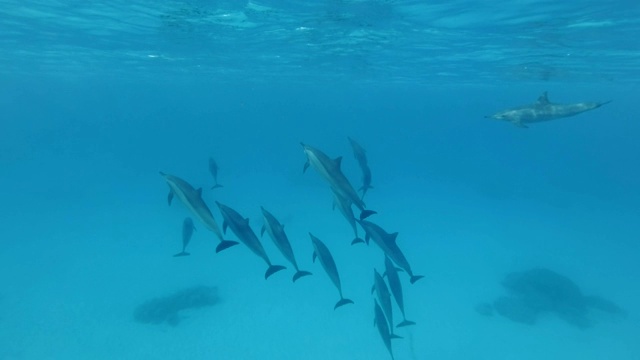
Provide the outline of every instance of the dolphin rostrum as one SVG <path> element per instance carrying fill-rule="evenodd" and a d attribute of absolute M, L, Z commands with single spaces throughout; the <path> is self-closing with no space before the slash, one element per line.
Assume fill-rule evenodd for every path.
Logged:
<path fill-rule="evenodd" d="M 391 342 L 392 337 L 391 335 L 389 326 L 386 319 L 383 311 L 380 306 L 376 300 L 374 300 L 374 324 L 377 328 L 383 341 L 391 356 L 392 360 L 394 359 Z"/>
<path fill-rule="evenodd" d="M 223 187 L 223 185 L 219 185 L 217 177 L 219 168 L 215 160 L 211 157 L 209 157 L 209 170 L 214 180 L 214 185 L 210 188 L 213 189 Z"/>
<path fill-rule="evenodd" d="M 538 99 L 535 103 L 516 107 L 504 110 L 487 117 L 492 119 L 508 121 L 521 128 L 527 128 L 527 124 L 540 122 L 574 116 L 584 112 L 598 108 L 610 102 L 611 101 L 601 102 L 586 102 L 565 104 L 551 103 L 548 99 L 546 90 Z"/>
<path fill-rule="evenodd" d="M 174 255 L 174 257 L 186 256 L 190 255 L 190 254 L 186 252 L 186 248 L 192 236 L 193 232 L 195 229 L 192 219 L 190 217 L 186 217 L 183 222 L 182 233 L 183 243 L 183 247 L 181 252 Z"/>
<path fill-rule="evenodd" d="M 368 165 L 368 161 L 366 156 L 366 152 L 363 147 L 350 137 L 347 137 L 352 147 L 354 155 L 360 167 L 363 174 L 363 185 L 359 189 L 362 193 L 362 199 L 368 190 L 373 188 L 371 185 L 371 171 Z"/>
<path fill-rule="evenodd" d="M 329 250 L 323 242 L 310 233 L 309 233 L 314 250 L 313 255 L 313 261 L 318 258 L 323 268 L 330 278 L 333 283 L 339 291 L 340 299 L 334 307 L 334 310 L 341 306 L 355 303 L 351 300 L 343 297 L 340 279 L 336 264 Z"/>
<path fill-rule="evenodd" d="M 403 317 L 403 321 L 396 326 L 401 327 L 411 325 L 415 325 L 415 322 L 407 320 L 405 314 L 402 288 L 400 280 L 398 274 L 398 270 L 388 256 L 385 256 L 385 273 L 389 287 L 394 298 L 400 310 Z"/>
<path fill-rule="evenodd" d="M 264 224 L 261 230 L 261 237 L 265 231 L 267 232 L 283 255 L 294 267 L 296 271 L 293 277 L 294 282 L 301 277 L 313 274 L 311 272 L 299 270 L 291 245 L 284 230 L 284 226 L 270 213 L 262 207 L 261 208 L 264 220 Z"/>
<path fill-rule="evenodd" d="M 225 240 L 221 231 L 217 223 L 210 210 L 202 198 L 202 188 L 195 189 L 186 181 L 178 177 L 160 172 L 163 177 L 171 189 L 168 196 L 168 203 L 170 205 L 174 196 L 180 199 L 183 204 L 190 210 L 193 215 L 197 218 L 210 230 L 217 236 L 220 242 L 216 248 L 216 253 L 239 243 L 235 241 Z"/>
<path fill-rule="evenodd" d="M 372 290 L 376 292 L 376 297 L 385 315 L 385 317 L 389 324 L 390 334 L 388 335 L 392 338 L 400 338 L 393 333 L 394 324 L 393 326 L 393 314 L 392 309 L 391 296 L 384 280 L 375 268 L 374 270 L 374 284 Z"/>
<path fill-rule="evenodd" d="M 352 208 L 352 203 L 343 197 L 332 187 L 332 191 L 334 196 L 333 209 L 337 206 L 340 212 L 343 216 L 349 223 L 353 229 L 355 236 L 354 240 L 352 240 L 351 244 L 364 243 L 364 240 L 359 237 L 357 227 L 356 220 Z"/>
<path fill-rule="evenodd" d="M 274 273 L 287 268 L 280 265 L 272 265 L 272 264 L 261 243 L 249 225 L 249 219 L 242 216 L 236 211 L 231 208 L 216 201 L 224 219 L 223 226 L 223 230 L 226 234 L 227 227 L 231 228 L 234 234 L 253 252 L 260 257 L 267 263 L 268 267 L 265 274 L 265 280 Z"/>
<path fill-rule="evenodd" d="M 357 220 L 365 231 L 366 235 L 365 239 L 368 243 L 369 239 L 373 239 L 373 240 L 393 262 L 406 271 L 410 277 L 410 281 L 412 284 L 424 277 L 420 275 L 414 275 L 406 258 L 398 246 L 396 240 L 398 233 L 389 234 L 378 225 L 366 220 Z"/>
<path fill-rule="evenodd" d="M 324 179 L 328 181 L 331 187 L 343 197 L 353 203 L 361 211 L 360 218 L 361 220 L 375 213 L 375 211 L 365 209 L 366 206 L 356 191 L 341 170 L 341 166 L 342 156 L 335 159 L 330 159 L 326 154 L 319 150 L 303 143 L 302 144 L 307 160 L 304 166 L 304 172 L 310 166 L 317 170 Z"/>

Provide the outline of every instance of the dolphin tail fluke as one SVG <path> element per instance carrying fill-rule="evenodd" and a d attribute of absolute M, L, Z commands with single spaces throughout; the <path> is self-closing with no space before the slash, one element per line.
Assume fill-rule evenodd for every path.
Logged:
<path fill-rule="evenodd" d="M 306 276 L 312 275 L 312 273 L 307 271 L 302 271 L 300 270 L 296 272 L 293 277 L 293 282 L 294 282 L 300 278 Z"/>
<path fill-rule="evenodd" d="M 221 188 L 224 186 L 220 184 L 218 184 L 216 183 L 215 185 L 211 187 L 212 191 L 214 189 Z"/>
<path fill-rule="evenodd" d="M 286 267 L 285 266 L 277 265 L 270 265 L 265 274 L 265 279 L 267 279 L 273 274 L 279 271 L 286 269 Z"/>
<path fill-rule="evenodd" d="M 340 301 L 338 301 L 334 307 L 334 310 L 344 305 L 350 304 L 354 304 L 354 302 L 352 300 L 344 298 L 341 298 Z"/>
<path fill-rule="evenodd" d="M 398 324 L 396 327 L 402 327 L 406 326 L 415 325 L 416 323 L 412 321 L 406 320 L 405 318 L 405 320 Z"/>
<path fill-rule="evenodd" d="M 179 253 L 178 253 L 172 256 L 177 257 L 189 256 L 191 254 L 184 251 L 183 251 Z"/>
<path fill-rule="evenodd" d="M 417 281 L 423 278 L 425 276 L 417 275 L 412 275 L 410 279 L 410 283 L 413 284 Z"/>
<path fill-rule="evenodd" d="M 377 214 L 377 212 L 372 210 L 363 210 L 360 215 L 360 220 L 366 219 L 368 217 L 372 215 Z"/>
<path fill-rule="evenodd" d="M 362 239 L 358 237 L 356 237 L 351 243 L 351 245 L 353 245 L 361 243 L 365 243 L 366 242 Z"/>
<path fill-rule="evenodd" d="M 238 242 L 229 240 L 223 240 L 217 245 L 216 249 L 216 253 L 218 253 L 230 247 L 234 246 L 238 244 Z"/>

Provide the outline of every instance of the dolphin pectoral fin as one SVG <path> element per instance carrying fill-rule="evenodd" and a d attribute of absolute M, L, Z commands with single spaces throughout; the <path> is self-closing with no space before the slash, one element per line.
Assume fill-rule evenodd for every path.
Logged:
<path fill-rule="evenodd" d="M 303 175 L 309 167 L 310 165 L 309 161 L 307 160 L 304 165 L 303 168 Z"/>
<path fill-rule="evenodd" d="M 265 274 L 265 279 L 267 279 L 273 274 L 279 271 L 286 269 L 286 267 L 285 266 L 277 265 L 270 265 L 267 270 Z"/>
<path fill-rule="evenodd" d="M 516 126 L 520 128 L 527 128 L 529 127 L 525 125 L 525 124 L 520 121 L 513 121 L 512 123 Z"/>
<path fill-rule="evenodd" d="M 293 277 L 293 282 L 294 282 L 300 278 L 306 276 L 312 275 L 312 273 L 307 271 L 302 271 L 300 270 L 296 272 Z"/>
<path fill-rule="evenodd" d="M 202 197 L 202 188 L 198 188 L 196 191 L 199 197 Z"/>
<path fill-rule="evenodd" d="M 317 255 L 315 251 L 314 250 L 312 257 L 312 261 L 314 264 L 317 256 Z"/>
<path fill-rule="evenodd" d="M 184 251 L 181 252 L 174 255 L 172 256 L 175 257 L 179 257 L 188 256 L 191 254 Z"/>
<path fill-rule="evenodd" d="M 377 214 L 377 212 L 372 210 L 363 210 L 360 215 L 360 220 L 363 220 L 372 215 Z"/>
<path fill-rule="evenodd" d="M 405 318 L 405 320 L 398 324 L 396 327 L 401 327 L 413 325 L 416 325 L 416 323 L 412 321 L 406 320 Z"/>
<path fill-rule="evenodd" d="M 351 243 L 351 245 L 353 245 L 361 243 L 365 243 L 365 241 L 363 239 L 359 238 L 355 238 Z"/>
<path fill-rule="evenodd" d="M 392 333 L 392 334 L 389 335 L 389 338 L 392 339 L 402 339 L 402 337 Z"/>
<path fill-rule="evenodd" d="M 334 307 L 334 310 L 344 305 L 350 304 L 354 304 L 354 302 L 352 300 L 344 298 L 341 298 L 336 304 Z"/>
<path fill-rule="evenodd" d="M 260 232 L 261 237 L 263 236 L 266 229 L 266 225 L 263 225 Z"/>
<path fill-rule="evenodd" d="M 216 253 L 218 253 L 226 249 L 239 244 L 238 242 L 234 241 L 226 240 L 222 240 L 216 247 Z"/>
<path fill-rule="evenodd" d="M 171 206 L 172 200 L 174 196 L 174 194 L 172 190 L 170 189 L 169 193 L 167 197 L 168 205 Z"/>
<path fill-rule="evenodd" d="M 371 236 L 367 233 L 365 236 L 365 241 L 367 245 L 369 245 L 370 237 Z"/>
<path fill-rule="evenodd" d="M 410 283 L 413 284 L 417 281 L 423 278 L 424 276 L 419 275 L 415 275 L 410 277 Z"/>
<path fill-rule="evenodd" d="M 342 156 L 340 156 L 335 159 L 334 158 L 334 162 L 338 170 L 341 170 L 341 166 Z"/>
<path fill-rule="evenodd" d="M 224 186 L 216 183 L 215 185 L 211 187 L 212 190 L 215 189 L 223 187 Z"/>

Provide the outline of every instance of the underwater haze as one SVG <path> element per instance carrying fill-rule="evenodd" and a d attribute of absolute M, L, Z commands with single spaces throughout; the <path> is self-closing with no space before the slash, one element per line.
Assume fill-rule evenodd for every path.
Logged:
<path fill-rule="evenodd" d="M 309 359 L 628 360 L 640 359 L 640 157 L 638 112 L 640 85 L 640 5 L 637 1 L 554 1 L 272 0 L 112 1 L 0 0 L 0 242 L 0 360 L 85 359 Z M 296 268 L 263 228 L 262 206 L 283 224 L 299 269 L 313 274 L 291 281 Z M 405 304 L 400 309 L 391 275 L 374 286 L 374 270 L 385 273 L 385 254 L 397 268 Z M 325 243 L 336 266 L 336 273 L 310 238 L 309 232 Z M 241 213 L 241 222 L 224 221 L 218 202 Z M 355 155 L 349 137 L 365 149 L 366 165 Z M 221 238 L 241 244 L 215 252 Z M 288 267 L 264 278 L 269 263 Z M 261 243 L 257 244 L 237 228 L 251 229 Z M 376 211 L 359 224 L 355 222 L 362 210 Z M 359 192 L 367 177 L 369 168 L 372 188 Z M 383 234 L 367 228 L 368 220 L 384 229 Z M 354 302 L 334 309 L 341 296 Z M 404 318 L 417 324 L 396 327 Z M 369 243 L 350 244 L 358 236 Z M 218 165 L 212 174 L 209 158 Z"/>

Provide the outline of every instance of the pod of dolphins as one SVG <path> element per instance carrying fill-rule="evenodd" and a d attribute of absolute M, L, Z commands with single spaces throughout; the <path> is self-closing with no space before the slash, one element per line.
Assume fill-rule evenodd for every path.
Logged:
<path fill-rule="evenodd" d="M 384 256 L 384 270 L 382 274 L 375 269 L 372 290 L 374 294 L 374 324 L 377 328 L 384 343 L 393 359 L 391 339 L 401 338 L 393 332 L 395 328 L 416 324 L 406 319 L 401 281 L 398 272 L 402 271 L 409 275 L 409 283 L 413 284 L 424 276 L 414 274 L 409 263 L 396 241 L 398 233 L 389 233 L 380 226 L 366 219 L 377 212 L 366 207 L 363 197 L 371 187 L 371 174 L 364 149 L 353 138 L 348 138 L 362 173 L 362 185 L 359 189 L 361 196 L 341 170 L 342 157 L 332 159 L 320 150 L 306 144 L 301 144 L 307 160 L 304 165 L 303 173 L 311 166 L 327 182 L 333 195 L 334 204 L 353 229 L 354 239 L 351 244 L 368 244 L 372 240 L 381 249 Z M 215 202 L 222 217 L 222 227 L 219 226 L 210 209 L 202 198 L 202 188 L 196 189 L 186 181 L 176 176 L 160 172 L 169 187 L 168 203 L 171 205 L 173 198 L 178 198 L 191 214 L 216 236 L 219 243 L 216 247 L 216 253 L 242 243 L 267 264 L 265 279 L 287 267 L 272 263 L 260 240 L 250 225 L 248 219 L 232 208 L 217 201 Z M 293 282 L 313 274 L 299 268 L 292 246 L 285 232 L 284 227 L 275 216 L 264 208 L 260 207 L 263 219 L 260 236 L 266 232 L 284 257 L 294 268 Z M 338 291 L 339 299 L 334 306 L 335 309 L 355 302 L 344 296 L 337 264 L 327 245 L 317 237 L 309 233 L 313 249 L 312 260 L 318 261 L 330 280 Z M 192 218 L 188 217 L 183 220 L 182 235 L 182 250 L 173 256 L 180 257 L 188 256 L 187 248 L 195 228 Z M 218 182 L 218 166 L 214 158 L 209 158 L 209 168 L 214 181 L 213 189 L 223 187 Z M 394 326 L 392 296 L 404 320 Z M 238 241 L 224 238 L 229 228 Z M 364 239 L 358 235 L 359 226 L 364 233 Z M 355 216 L 353 210 L 354 205 L 359 211 L 359 216 Z"/>

